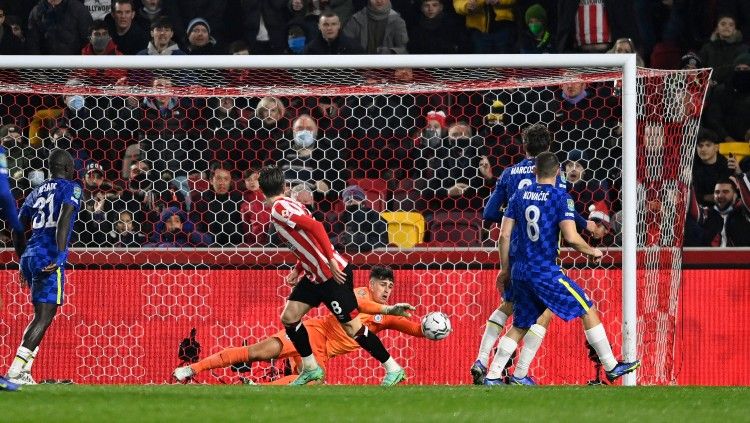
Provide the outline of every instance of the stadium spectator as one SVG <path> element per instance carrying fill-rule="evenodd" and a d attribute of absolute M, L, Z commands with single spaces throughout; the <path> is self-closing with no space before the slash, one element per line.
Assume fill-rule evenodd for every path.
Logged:
<path fill-rule="evenodd" d="M 645 63 L 636 49 L 635 46 L 630 38 L 620 38 L 615 41 L 613 46 L 607 53 L 617 54 L 621 54 L 636 53 L 636 65 L 640 67 L 644 67 Z"/>
<path fill-rule="evenodd" d="M 170 248 L 191 247 L 207 247 L 213 243 L 213 238 L 208 234 L 202 233 L 196 229 L 194 223 L 187 218 L 187 214 L 176 207 L 170 207 L 162 211 L 160 220 L 156 225 L 154 229 L 154 234 L 151 236 L 150 241 L 146 246 Z"/>
<path fill-rule="evenodd" d="M 161 0 L 142 0 L 142 6 L 137 12 L 138 16 L 149 23 L 149 24 L 155 20 L 162 15 L 163 8 Z"/>
<path fill-rule="evenodd" d="M 365 52 L 358 42 L 342 34 L 341 31 L 342 24 L 339 16 L 331 11 L 327 11 L 320 15 L 318 22 L 318 30 L 310 42 L 305 46 L 303 54 L 360 54 Z"/>
<path fill-rule="evenodd" d="M 603 200 L 606 196 L 606 191 L 598 181 L 588 179 L 586 173 L 586 160 L 582 152 L 578 150 L 573 150 L 568 153 L 567 160 L 563 163 L 565 178 L 568 184 L 568 190 L 575 203 L 576 211 L 584 217 L 589 213 L 589 207 L 595 203 Z"/>
<path fill-rule="evenodd" d="M 212 130 L 217 138 L 226 138 L 227 136 L 238 137 L 244 129 L 248 127 L 249 122 L 248 117 L 249 111 L 238 107 L 238 102 L 242 101 L 242 99 L 230 97 L 220 97 L 209 100 L 209 113 L 207 123 L 207 127 Z"/>
<path fill-rule="evenodd" d="M 10 187 L 15 198 L 23 198 L 23 194 L 29 187 L 29 183 L 26 177 L 28 171 L 30 171 L 30 162 L 32 158 L 36 156 L 36 150 L 30 146 L 27 138 L 23 136 L 20 128 L 14 124 L 8 124 L 0 127 L 0 140 L 2 147 L 6 149 L 6 156 L 9 180 Z"/>
<path fill-rule="evenodd" d="M 465 28 L 456 20 L 454 15 L 446 13 L 444 9 L 443 0 L 421 0 L 421 14 L 418 21 L 409 27 L 409 41 L 407 47 L 410 54 L 440 54 L 467 53 L 471 51 Z"/>
<path fill-rule="evenodd" d="M 271 220 L 270 211 L 270 207 L 265 204 L 265 197 L 259 187 L 258 181 L 259 173 L 259 169 L 251 169 L 246 171 L 243 179 L 244 187 L 243 202 L 240 210 L 243 216 L 243 220 L 247 228 L 247 233 L 245 237 L 245 243 L 252 246 L 265 245 L 268 241 L 268 227 Z"/>
<path fill-rule="evenodd" d="M 163 2 L 163 15 L 167 16 L 172 20 L 175 33 L 180 34 L 186 34 L 191 21 L 197 18 L 202 17 L 207 23 L 208 27 L 214 30 L 214 36 L 221 42 L 223 39 L 223 27 L 226 25 L 222 18 L 227 6 L 227 0 L 171 0 Z M 236 19 L 240 17 L 232 17 Z"/>
<path fill-rule="evenodd" d="M 339 215 L 331 233 L 337 234 L 332 241 L 334 245 L 343 249 L 348 253 L 354 253 L 367 252 L 377 248 L 385 247 L 388 243 L 387 225 L 378 212 L 372 209 L 367 203 L 366 193 L 357 185 L 348 186 L 342 193 L 341 197 L 346 209 Z"/>
<path fill-rule="evenodd" d="M 740 173 L 750 173 L 750 155 L 743 157 L 735 166 L 733 162 L 737 162 L 737 159 L 734 157 L 730 157 L 734 160 L 730 160 L 728 165 L 730 169 L 735 175 L 735 176 L 739 177 Z M 745 139 L 750 145 L 750 128 L 745 135 Z"/>
<path fill-rule="evenodd" d="M 412 177 L 416 180 L 414 186 L 428 203 L 427 208 L 430 212 L 441 211 L 478 211 L 482 209 L 484 200 L 489 196 L 494 181 L 481 137 L 474 137 L 470 126 L 464 122 L 456 122 L 449 127 L 447 137 L 438 140 L 439 144 L 423 139 L 417 153 Z"/>
<path fill-rule="evenodd" d="M 103 20 L 111 11 L 113 2 L 110 0 L 83 0 L 84 5 L 88 10 L 93 20 Z"/>
<path fill-rule="evenodd" d="M 368 5 L 354 14 L 344 27 L 344 34 L 358 42 L 361 47 L 368 54 L 378 54 L 407 53 L 408 34 L 405 22 L 396 11 L 392 10 L 391 0 L 368 0 Z"/>
<path fill-rule="evenodd" d="M 190 55 L 208 55 L 221 54 L 222 52 L 217 45 L 217 41 L 211 35 L 211 28 L 205 19 L 199 17 L 194 19 L 188 23 L 186 41 L 184 51 Z"/>
<path fill-rule="evenodd" d="M 750 190 L 746 178 L 736 179 L 732 177 L 728 179 L 721 179 L 717 181 L 714 190 L 714 203 L 712 207 L 699 206 L 695 196 L 695 192 L 692 193 L 689 215 L 697 224 L 700 229 L 699 246 L 732 247 L 750 246 Z"/>
<path fill-rule="evenodd" d="M 302 114 L 294 121 L 292 127 L 292 140 L 285 139 L 279 140 L 272 157 L 284 171 L 286 179 L 295 184 L 306 183 L 315 188 L 314 196 L 315 202 L 324 213 L 331 210 L 341 191 L 346 188 L 349 177 L 349 172 L 346 165 L 349 158 L 344 143 L 340 139 L 330 140 L 319 138 L 317 124 L 310 116 Z"/>
<path fill-rule="evenodd" d="M 517 0 L 480 1 L 476 0 L 453 0 L 455 11 L 460 15 L 465 16 L 465 26 L 470 30 L 474 53 L 484 54 L 493 53 L 505 54 L 517 52 L 517 40 L 518 36 L 517 21 L 520 15 Z"/>
<path fill-rule="evenodd" d="M 737 29 L 736 25 L 735 18 L 731 16 L 719 16 L 716 27 L 708 43 L 704 44 L 699 53 L 704 65 L 713 68 L 711 79 L 718 83 L 727 83 L 732 75 L 734 61 L 740 55 L 748 52 L 748 46 L 742 42 L 742 33 Z"/>
<path fill-rule="evenodd" d="M 32 166 L 35 160 L 46 160 L 51 152 L 56 148 L 62 149 L 70 153 L 73 158 L 76 175 L 82 175 L 85 164 L 89 157 L 88 151 L 84 148 L 82 140 L 77 136 L 75 131 L 65 125 L 61 125 L 54 128 L 50 133 L 36 153 L 36 159 L 32 161 Z M 40 169 L 44 168 L 43 162 L 37 162 L 36 169 Z"/>
<path fill-rule="evenodd" d="M 244 38 L 250 47 L 249 50 L 254 54 L 283 54 L 287 48 L 287 18 L 288 10 L 286 1 L 276 0 L 254 0 L 241 2 Z"/>
<path fill-rule="evenodd" d="M 635 14 L 632 2 L 616 0 L 559 0 L 557 4 L 557 16 L 558 20 L 555 38 L 557 45 L 555 50 L 562 53 L 569 52 L 603 53 L 609 49 L 612 41 L 621 38 L 629 38 L 638 45 L 638 31 Z"/>
<path fill-rule="evenodd" d="M 82 55 L 122 55 L 111 37 L 107 26 L 103 20 L 95 20 L 90 29 L 89 42 L 84 47 L 81 52 Z M 115 81 L 125 75 L 123 74 L 116 78 Z"/>
<path fill-rule="evenodd" d="M 183 55 L 186 53 L 180 49 L 178 44 L 173 40 L 174 32 L 172 25 L 169 19 L 165 17 L 162 17 L 151 23 L 151 41 L 149 41 L 146 48 L 138 52 L 139 55 Z"/>
<path fill-rule="evenodd" d="M 117 214 L 117 219 L 114 224 L 112 229 L 107 235 L 107 245 L 118 248 L 129 248 L 140 247 L 146 243 L 146 237 L 139 229 L 139 223 L 133 220 L 133 215 L 128 211 L 122 211 Z"/>
<path fill-rule="evenodd" d="M 236 40 L 229 44 L 228 53 L 232 55 L 250 55 L 249 47 L 247 43 L 243 40 Z"/>
<path fill-rule="evenodd" d="M 705 126 L 716 132 L 720 140 L 726 141 L 743 140 L 746 133 L 750 127 L 750 53 L 742 53 L 734 59 L 734 70 L 727 82 L 716 87 L 711 94 L 708 102 L 705 122 Z"/>
<path fill-rule="evenodd" d="M 524 54 L 555 53 L 555 43 L 549 27 L 547 13 L 543 6 L 539 4 L 534 4 L 526 10 L 524 17 L 525 21 L 525 27 L 521 32 L 519 38 L 520 53 Z"/>
<path fill-rule="evenodd" d="M 244 230 L 242 217 L 240 213 L 240 208 L 243 198 L 241 193 L 233 189 L 230 170 L 223 166 L 218 166 L 212 172 L 210 189 L 202 193 L 201 198 L 194 203 L 191 213 L 191 220 L 196 223 L 197 230 L 211 235 L 216 246 L 236 246 L 242 243 Z"/>
<path fill-rule="evenodd" d="M 21 20 L 18 16 L 10 15 L 5 14 L 5 22 L 8 26 L 13 34 L 20 41 L 21 50 L 23 54 L 27 54 L 27 48 L 26 37 L 24 32 L 24 28 Z"/>
<path fill-rule="evenodd" d="M 165 94 L 145 97 L 138 108 L 134 111 L 134 115 L 140 123 L 140 127 L 144 137 L 151 139 L 161 138 L 163 139 L 197 137 L 205 127 L 205 121 L 201 115 L 202 101 L 194 98 L 182 98 L 172 95 L 173 82 L 170 78 L 158 77 L 152 81 L 152 87 L 158 90 L 163 90 Z"/>
<path fill-rule="evenodd" d="M 93 21 L 86 7 L 79 0 L 40 0 L 38 4 L 31 10 L 28 23 L 27 44 L 30 54 L 78 55 L 88 39 L 90 27 Z"/>
<path fill-rule="evenodd" d="M 340 19 L 339 24 L 339 28 L 349 20 L 353 12 L 352 0 L 325 0 L 321 1 L 307 0 L 289 0 L 289 9 L 291 13 L 290 23 L 295 23 L 301 25 L 304 29 L 305 34 L 308 39 L 314 38 L 320 23 L 319 18 L 328 13 L 332 13 Z"/>
<path fill-rule="evenodd" d="M 12 55 L 25 54 L 25 42 L 15 34 L 6 14 L 6 7 L 0 3 L 0 55 Z"/>
<path fill-rule="evenodd" d="M 112 12 L 103 19 L 108 27 L 110 35 L 120 51 L 124 54 L 129 55 L 134 55 L 139 53 L 149 42 L 149 29 L 151 25 L 150 21 L 137 17 L 135 13 L 135 5 L 133 0 L 115 0 Z"/>
<path fill-rule="evenodd" d="M 698 133 L 697 141 L 696 154 L 693 164 L 692 175 L 693 186 L 695 191 L 696 198 L 700 206 L 714 206 L 714 190 L 717 181 L 728 178 L 732 173 L 728 166 L 728 161 L 723 155 L 719 154 L 719 140 L 716 133 L 706 128 L 701 128 Z"/>
<path fill-rule="evenodd" d="M 105 181 L 103 167 L 97 163 L 93 162 L 87 165 L 84 177 L 83 189 L 84 193 L 82 206 L 78 215 L 78 219 L 75 224 L 75 233 L 77 237 L 76 245 L 98 247 L 105 245 L 107 233 L 111 231 L 111 225 L 107 218 L 107 214 L 111 209 L 111 184 Z"/>

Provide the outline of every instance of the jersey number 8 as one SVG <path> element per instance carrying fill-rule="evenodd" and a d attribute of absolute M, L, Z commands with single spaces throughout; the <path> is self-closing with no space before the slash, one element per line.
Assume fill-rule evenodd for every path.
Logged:
<path fill-rule="evenodd" d="M 39 197 L 32 207 L 37 210 L 32 221 L 32 228 L 36 229 L 56 227 L 56 222 L 53 217 L 54 209 L 54 196 L 47 197 Z M 47 211 L 44 211 L 46 207 Z"/>
<path fill-rule="evenodd" d="M 525 216 L 527 223 L 526 230 L 528 237 L 532 242 L 536 242 L 539 238 L 540 234 L 540 230 L 538 222 L 540 217 L 540 211 L 538 207 L 534 205 L 530 205 L 525 210 Z"/>

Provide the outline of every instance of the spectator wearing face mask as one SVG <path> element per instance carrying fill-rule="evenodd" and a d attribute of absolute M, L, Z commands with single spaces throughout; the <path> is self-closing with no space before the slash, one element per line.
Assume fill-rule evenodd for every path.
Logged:
<path fill-rule="evenodd" d="M 750 53 L 743 53 L 734 60 L 734 70 L 727 82 L 716 87 L 711 95 L 707 112 L 705 126 L 716 132 L 720 140 L 726 141 L 743 140 L 745 134 L 750 128 Z"/>
<path fill-rule="evenodd" d="M 92 55 L 122 55 L 117 46 L 110 36 L 108 28 L 105 22 L 101 20 L 96 20 L 92 25 L 90 29 L 89 43 L 82 49 L 81 54 L 85 56 Z M 83 79 L 93 84 L 100 84 L 104 85 L 117 83 L 120 79 L 127 76 L 127 72 L 123 69 L 98 69 L 94 68 L 80 71 L 77 75 L 78 78 Z"/>
<path fill-rule="evenodd" d="M 553 38 L 548 26 L 548 19 L 546 10 L 539 4 L 534 4 L 525 11 L 525 21 L 526 27 L 522 31 L 519 39 L 520 49 L 520 53 L 524 54 L 555 53 L 555 46 Z"/>
<path fill-rule="evenodd" d="M 294 183 L 307 183 L 316 188 L 314 195 L 316 203 L 323 212 L 329 211 L 338 198 L 338 194 L 345 189 L 349 176 L 349 171 L 346 166 L 348 158 L 343 140 L 338 139 L 330 140 L 320 137 L 317 124 L 309 115 L 304 114 L 299 116 L 293 121 L 291 139 L 283 139 L 278 141 L 277 148 L 273 153 L 272 157 L 285 171 L 286 179 Z"/>

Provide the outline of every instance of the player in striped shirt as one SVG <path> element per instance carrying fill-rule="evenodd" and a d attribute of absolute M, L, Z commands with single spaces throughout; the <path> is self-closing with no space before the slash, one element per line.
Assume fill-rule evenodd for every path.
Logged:
<path fill-rule="evenodd" d="M 301 320 L 309 310 L 323 303 L 337 319 L 348 335 L 385 366 L 386 374 L 381 385 L 392 386 L 406 379 L 404 370 L 390 355 L 377 336 L 357 319 L 357 303 L 353 289 L 353 274 L 351 266 L 334 250 L 322 224 L 314 218 L 304 205 L 284 195 L 285 180 L 283 171 L 277 167 L 266 167 L 260 172 L 259 185 L 271 207 L 271 220 L 279 237 L 284 240 L 298 260 L 294 268 L 284 280 L 293 288 L 281 317 L 287 335 L 302 357 L 302 369 L 298 378 L 291 384 L 300 385 L 324 379 L 324 371 L 318 364 L 311 348 L 307 331 Z"/>
<path fill-rule="evenodd" d="M 593 304 L 581 287 L 562 272 L 558 262 L 558 244 L 561 234 L 571 247 L 597 262 L 602 258 L 602 252 L 588 245 L 578 233 L 573 221 L 575 210 L 574 202 L 567 191 L 556 186 L 561 166 L 554 154 L 547 152 L 538 155 L 535 168 L 536 182 L 514 194 L 510 200 L 502 222 L 499 246 L 502 269 L 498 278 L 500 282 L 508 281 L 513 274 L 514 316 L 513 326 L 499 341 L 497 350 L 484 382 L 486 386 L 504 384 L 501 377 L 503 369 L 525 334 L 544 312 L 550 310 L 565 321 L 581 316 L 587 342 L 593 347 L 606 371 L 607 378 L 612 381 L 640 367 L 640 362 L 618 362 L 613 355 L 606 333 Z M 516 244 L 516 254 L 511 268 L 510 257 L 510 244 L 512 239 Z"/>
<path fill-rule="evenodd" d="M 355 317 L 373 334 L 386 329 L 393 329 L 414 337 L 424 337 L 420 323 L 408 319 L 409 315 L 408 310 L 414 309 L 409 304 L 403 303 L 387 305 L 394 286 L 393 270 L 375 265 L 370 272 L 369 286 L 354 289 L 360 313 Z M 249 364 L 253 362 L 289 358 L 297 370 L 300 364 L 300 356 L 291 341 L 283 330 L 268 338 L 250 346 L 228 348 L 205 358 L 194 364 L 176 369 L 173 374 L 178 381 L 183 381 L 196 375 L 203 371 L 240 364 Z M 330 315 L 325 317 L 306 319 L 303 323 L 309 333 L 312 350 L 320 366 L 325 367 L 328 361 L 332 358 L 358 350 L 361 346 L 347 334 L 334 316 Z M 297 375 L 288 375 L 270 383 L 275 385 L 288 384 L 296 379 Z"/>

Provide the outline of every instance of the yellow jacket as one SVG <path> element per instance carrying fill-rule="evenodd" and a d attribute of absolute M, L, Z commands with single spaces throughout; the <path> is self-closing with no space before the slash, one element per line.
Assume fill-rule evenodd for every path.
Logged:
<path fill-rule="evenodd" d="M 467 7 L 470 0 L 453 0 L 454 9 L 458 14 L 466 16 L 465 24 L 467 28 L 476 29 L 484 33 L 489 32 L 490 23 L 489 14 L 485 8 L 486 0 L 475 0 L 476 7 L 471 13 Z M 514 8 L 516 4 L 516 0 L 500 0 L 491 8 L 494 13 L 494 21 L 509 21 L 513 22 L 515 19 L 514 12 Z"/>

